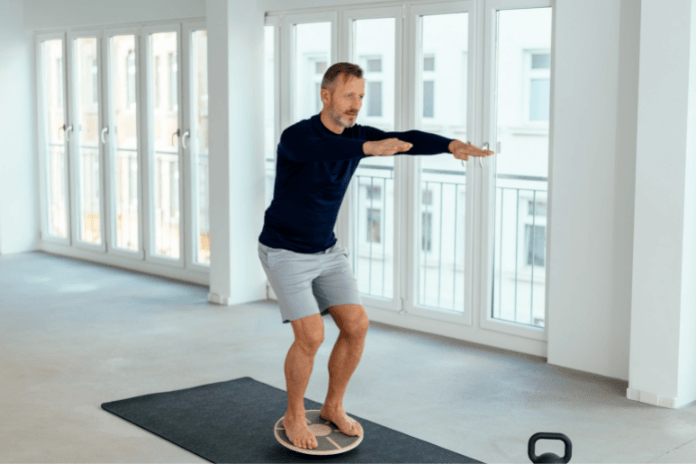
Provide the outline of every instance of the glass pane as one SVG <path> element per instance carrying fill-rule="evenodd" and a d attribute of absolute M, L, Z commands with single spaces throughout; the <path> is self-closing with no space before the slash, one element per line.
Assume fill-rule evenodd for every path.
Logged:
<path fill-rule="evenodd" d="M 45 131 L 44 139 L 46 196 L 47 216 L 47 234 L 67 238 L 68 213 L 67 208 L 67 162 L 65 150 L 64 86 L 63 55 L 63 42 L 59 39 L 42 42 L 42 80 L 44 99 L 43 115 Z"/>
<path fill-rule="evenodd" d="M 493 261 L 493 299 L 491 314 L 493 318 L 543 328 L 545 321 L 545 272 L 547 184 L 548 170 L 548 126 L 552 8 L 498 11 L 497 64 L 496 114 L 497 140 L 501 143 L 500 154 L 494 157 L 496 169 L 495 243 Z"/>
<path fill-rule="evenodd" d="M 547 53 L 543 54 L 532 54 L 532 69 L 550 69 L 550 54 Z"/>
<path fill-rule="evenodd" d="M 467 167 L 450 153 L 419 157 L 419 179 L 420 193 L 417 213 L 419 232 L 416 236 L 417 247 L 416 266 L 416 300 L 418 305 L 446 311 L 464 312 L 465 291 L 466 195 Z M 422 81 L 416 87 L 423 90 L 422 124 L 418 129 L 467 142 L 468 34 L 469 13 L 454 13 L 421 16 L 423 56 L 415 61 L 423 66 L 420 73 Z"/>
<path fill-rule="evenodd" d="M 549 121 L 550 101 L 550 79 L 531 79 L 530 111 L 530 120 L 543 121 Z"/>
<path fill-rule="evenodd" d="M 268 209 L 272 201 L 275 177 L 275 159 L 276 153 L 275 130 L 275 121 L 276 117 L 275 110 L 275 28 L 274 26 L 265 26 L 264 57 L 264 106 L 264 145 L 266 178 L 265 201 L 265 209 Z"/>
<path fill-rule="evenodd" d="M 115 225 L 116 231 L 115 236 L 117 248 L 135 251 L 139 249 L 139 208 L 138 195 L 139 175 L 138 130 L 136 93 L 138 78 L 138 73 L 134 35 L 114 36 L 110 39 L 111 71 L 109 78 L 114 93 L 111 97 L 113 111 L 112 116 L 115 125 L 111 140 L 114 145 L 114 163 L 110 172 L 112 184 L 116 218 Z"/>
<path fill-rule="evenodd" d="M 317 85 L 320 86 L 323 75 L 332 59 L 330 55 L 331 47 L 331 23 L 327 22 L 317 23 L 299 24 L 295 25 L 295 75 L 294 122 L 306 119 L 322 111 L 323 105 L 318 95 Z"/>
<path fill-rule="evenodd" d="M 390 156 L 365 158 L 360 163 L 351 181 L 354 205 L 352 222 L 353 228 L 353 242 L 349 248 L 356 251 L 351 254 L 352 264 L 360 292 L 373 298 L 394 299 L 394 293 L 394 206 L 394 158 Z M 354 55 L 351 61 L 360 65 L 366 82 L 365 95 L 359 117 L 359 123 L 388 131 L 394 131 L 395 41 L 395 18 L 390 18 L 357 20 L 353 21 L 354 45 Z"/>
<path fill-rule="evenodd" d="M 178 136 L 174 135 L 178 130 L 178 101 L 177 32 L 172 32 L 150 34 L 149 61 L 152 67 L 148 87 L 156 95 L 160 95 L 161 106 L 153 108 L 151 126 L 153 130 L 154 148 L 153 172 L 151 177 L 153 208 L 154 235 L 153 254 L 178 259 L 180 255 L 180 215 L 179 194 L 180 182 Z"/>
<path fill-rule="evenodd" d="M 75 95 L 77 111 L 73 121 L 75 127 L 76 145 L 76 175 L 78 222 L 79 239 L 86 242 L 97 244 L 101 243 L 100 212 L 101 183 L 100 178 L 99 133 L 99 114 L 98 89 L 98 67 L 97 38 L 77 38 L 74 42 L 76 76 Z"/>
<path fill-rule="evenodd" d="M 369 102 L 367 106 L 367 116 L 374 116 L 378 117 L 382 116 L 382 105 L 383 101 L 382 94 L 382 81 L 375 81 L 373 82 L 368 82 L 367 88 L 367 92 L 370 96 Z"/>
<path fill-rule="evenodd" d="M 208 130 L 207 47 L 207 30 L 193 31 L 192 38 L 192 57 L 194 82 L 192 83 L 193 89 L 194 102 L 192 119 L 194 123 L 192 129 L 191 157 L 194 161 L 194 221 L 196 229 L 195 235 L 198 239 L 195 244 L 196 253 L 195 260 L 201 264 L 210 264 L 210 240 L 209 207 Z"/>

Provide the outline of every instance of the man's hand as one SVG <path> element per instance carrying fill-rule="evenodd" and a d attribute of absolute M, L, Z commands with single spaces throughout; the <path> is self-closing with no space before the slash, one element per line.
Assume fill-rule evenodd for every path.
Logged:
<path fill-rule="evenodd" d="M 489 156 L 494 154 L 494 152 L 490 150 L 482 150 L 475 146 L 463 142 L 459 140 L 453 140 L 449 145 L 449 151 L 454 154 L 455 158 L 463 160 L 468 161 L 469 156 L 484 157 Z"/>
<path fill-rule="evenodd" d="M 366 155 L 379 156 L 391 156 L 398 152 L 404 152 L 410 150 L 414 146 L 410 143 L 394 138 L 389 138 L 378 141 L 368 141 L 363 144 L 363 150 Z"/>

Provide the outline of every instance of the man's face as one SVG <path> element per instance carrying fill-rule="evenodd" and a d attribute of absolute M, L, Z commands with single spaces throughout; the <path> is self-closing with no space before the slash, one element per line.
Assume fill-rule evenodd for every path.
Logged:
<path fill-rule="evenodd" d="M 358 113 L 362 105 L 362 100 L 365 94 L 364 90 L 365 86 L 365 80 L 348 74 L 348 80 L 344 83 L 345 73 L 340 73 L 336 81 L 336 86 L 333 91 L 326 89 L 320 89 L 321 97 L 324 104 L 324 109 L 326 113 L 336 125 L 340 125 L 350 129 L 356 122 Z"/>

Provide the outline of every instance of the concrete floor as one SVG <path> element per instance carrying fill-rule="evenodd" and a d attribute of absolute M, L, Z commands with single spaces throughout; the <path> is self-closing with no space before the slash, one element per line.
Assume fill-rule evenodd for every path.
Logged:
<path fill-rule="evenodd" d="M 39 252 L 0 257 L 0 462 L 208 462 L 99 408 L 101 403 L 145 394 L 180 389 L 247 376 L 285 390 L 284 359 L 294 337 L 290 325 L 281 325 L 275 300 L 226 307 L 207 303 L 207 288 Z M 626 382 L 552 366 L 539 358 L 374 323 L 370 326 L 365 351 L 343 401 L 347 412 L 488 463 L 527 463 L 527 440 L 537 431 L 556 431 L 566 433 L 573 441 L 573 460 L 577 463 L 696 463 L 696 403 L 675 411 L 639 403 L 625 399 Z M 327 364 L 338 330 L 331 317 L 324 318 L 326 339 L 318 353 L 305 397 L 323 403 L 328 383 Z M 536 454 L 550 451 L 562 455 L 562 443 L 542 440 Z"/>

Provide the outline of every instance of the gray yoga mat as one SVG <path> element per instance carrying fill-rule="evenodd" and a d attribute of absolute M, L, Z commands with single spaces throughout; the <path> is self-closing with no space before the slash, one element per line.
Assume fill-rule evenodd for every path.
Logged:
<path fill-rule="evenodd" d="M 347 412 L 349 416 L 360 422 L 364 431 L 364 439 L 358 447 L 342 454 L 327 456 L 312 456 L 293 451 L 281 445 L 274 436 L 274 424 L 286 413 L 288 392 L 247 377 L 237 379 L 168 392 L 150 394 L 101 404 L 103 409 L 214 463 L 262 463 L 310 461 L 315 462 L 427 463 L 477 463 L 481 462 L 400 432 L 393 430 Z M 320 410 L 323 404 L 305 399 L 305 410 Z M 461 424 L 451 423 L 455 428 Z"/>

